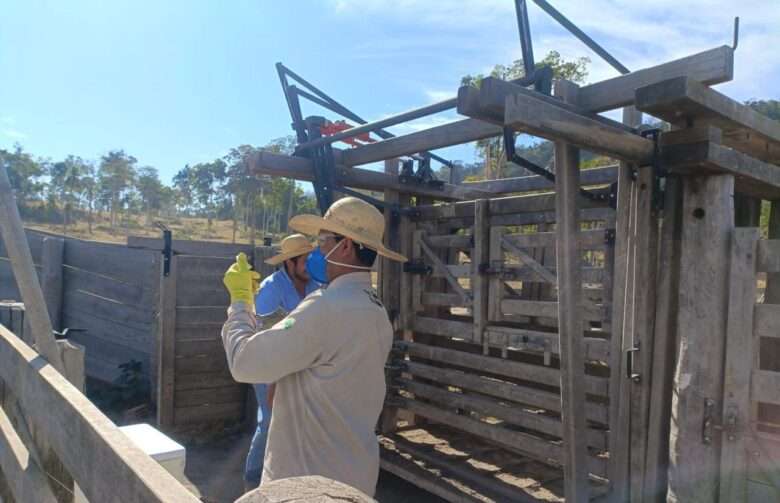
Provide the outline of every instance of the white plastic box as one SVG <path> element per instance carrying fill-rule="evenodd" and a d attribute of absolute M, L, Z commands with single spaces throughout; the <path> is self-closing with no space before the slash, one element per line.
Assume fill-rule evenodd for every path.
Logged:
<path fill-rule="evenodd" d="M 119 428 L 143 451 L 165 468 L 168 472 L 182 484 L 187 483 L 184 473 L 186 462 L 186 449 L 182 446 L 149 424 L 142 423 L 133 425 L 124 426 Z M 77 484 L 74 493 L 74 503 L 89 503 Z"/>

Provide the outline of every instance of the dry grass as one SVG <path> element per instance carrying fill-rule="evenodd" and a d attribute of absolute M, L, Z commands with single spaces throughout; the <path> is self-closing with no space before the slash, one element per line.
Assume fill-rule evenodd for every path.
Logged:
<path fill-rule="evenodd" d="M 52 224 L 29 221 L 25 221 L 25 226 L 32 229 L 58 234 L 63 234 L 81 239 L 106 242 L 125 243 L 128 235 L 155 237 L 159 237 L 161 232 L 158 228 L 153 225 L 153 221 L 160 221 L 172 230 L 174 239 L 199 240 L 225 242 L 232 242 L 233 234 L 233 222 L 229 220 L 213 220 L 210 228 L 207 219 L 203 218 L 180 217 L 174 218 L 156 218 L 150 222 L 144 217 L 134 215 L 122 220 L 116 227 L 111 228 L 108 214 L 95 214 L 91 234 L 86 220 L 80 220 L 68 226 L 65 233 L 61 224 Z M 239 224 L 236 234 L 236 243 L 250 243 L 249 233 Z M 261 244 L 263 235 L 256 231 L 255 241 Z"/>

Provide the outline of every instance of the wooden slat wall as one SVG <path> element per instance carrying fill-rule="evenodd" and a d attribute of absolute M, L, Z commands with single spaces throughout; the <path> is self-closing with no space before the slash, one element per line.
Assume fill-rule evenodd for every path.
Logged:
<path fill-rule="evenodd" d="M 410 305 L 405 324 L 413 333 L 413 342 L 407 348 L 395 384 L 404 390 L 400 396 L 393 392 L 403 408 L 430 421 L 440 422 L 513 451 L 547 463 L 560 464 L 562 435 L 559 350 L 557 327 L 557 287 L 543 281 L 540 274 L 548 278 L 556 275 L 554 195 L 533 194 L 488 201 L 485 215 L 474 219 L 475 203 L 465 202 L 423 207 L 413 218 L 408 238 L 412 243 L 410 256 L 433 268 L 431 275 L 403 274 L 411 288 L 402 291 L 402 305 Z M 610 334 L 611 264 L 607 264 L 611 245 L 606 238 L 605 229 L 614 227 L 614 211 L 608 208 L 586 207 L 580 213 L 586 229 L 578 236 L 582 258 L 585 329 L 582 343 L 587 364 L 585 414 L 589 422 L 587 434 L 591 455 L 587 457 L 591 473 L 606 478 L 606 464 L 595 454 L 607 451 L 609 397 L 607 364 L 610 358 Z M 479 327 L 474 304 L 468 301 L 419 243 L 426 242 L 460 286 L 475 300 L 484 289 L 489 304 L 484 328 Z M 503 275 L 484 275 L 482 283 L 476 281 L 480 266 L 503 267 Z M 473 235 L 489 241 L 489 249 L 477 254 Z M 530 266 L 521 262 L 511 246 L 538 261 Z M 514 436 L 518 426 L 523 429 L 522 441 Z M 506 235 L 509 245 L 502 245 L 501 237 Z"/>

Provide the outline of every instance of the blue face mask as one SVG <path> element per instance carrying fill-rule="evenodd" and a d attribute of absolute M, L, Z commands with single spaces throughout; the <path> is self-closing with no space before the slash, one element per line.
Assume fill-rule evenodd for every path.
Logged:
<path fill-rule="evenodd" d="M 306 261 L 306 269 L 311 279 L 321 284 L 328 284 L 327 273 L 327 260 L 318 247 L 314 251 L 310 252 Z"/>

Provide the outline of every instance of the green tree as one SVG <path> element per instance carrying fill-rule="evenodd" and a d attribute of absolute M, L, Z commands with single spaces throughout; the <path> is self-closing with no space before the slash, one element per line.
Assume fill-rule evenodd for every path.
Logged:
<path fill-rule="evenodd" d="M 46 174 L 43 163 L 33 158 L 31 154 L 24 151 L 21 145 L 17 143 L 11 151 L 0 149 L 0 163 L 7 171 L 12 188 L 16 196 L 21 211 L 23 211 L 26 204 L 32 200 L 39 199 L 42 195 L 45 185 L 40 179 Z"/>
<path fill-rule="evenodd" d="M 94 163 L 89 162 L 85 162 L 84 167 L 84 172 L 80 185 L 81 195 L 87 206 L 88 218 L 87 216 L 89 234 L 93 234 L 93 215 L 96 199 L 98 195 L 98 185 Z"/>
<path fill-rule="evenodd" d="M 187 165 L 176 173 L 173 178 L 173 187 L 176 192 L 177 206 L 184 212 L 191 212 L 194 204 L 194 194 L 192 186 L 192 180 L 194 176 L 191 166 Z"/>
<path fill-rule="evenodd" d="M 591 60 L 586 57 L 581 57 L 571 61 L 565 61 L 557 51 L 550 51 L 541 62 L 536 63 L 535 67 L 550 66 L 553 71 L 553 79 L 558 80 L 563 79 L 578 83 L 583 83 L 588 74 L 588 66 Z M 484 177 L 488 179 L 500 178 L 505 175 L 503 168 L 507 163 L 502 138 L 487 138 L 476 142 L 476 148 L 484 166 Z M 515 80 L 525 77 L 525 71 L 522 59 L 517 59 L 509 65 L 496 64 L 488 76 L 499 78 L 503 80 Z M 481 74 L 464 76 L 461 80 L 461 85 L 466 85 L 478 87 L 485 76 Z"/>
<path fill-rule="evenodd" d="M 218 159 L 208 163 L 200 163 L 193 166 L 192 165 L 190 183 L 196 199 L 200 205 L 201 209 L 207 216 L 209 229 L 211 228 L 216 206 L 216 199 L 227 176 L 226 170 L 227 165 L 223 159 Z"/>
<path fill-rule="evenodd" d="M 124 150 L 115 150 L 110 152 L 101 158 L 101 162 L 98 174 L 99 184 L 108 201 L 110 212 L 110 220 L 112 229 L 116 227 L 118 213 L 121 211 L 122 205 L 127 199 L 127 192 L 132 188 L 136 175 L 135 167 L 137 159 L 125 153 Z"/>
<path fill-rule="evenodd" d="M 769 100 L 749 100 L 744 103 L 756 111 L 776 121 L 780 121 L 780 101 L 771 99 Z"/>
<path fill-rule="evenodd" d="M 139 169 L 137 178 L 135 183 L 135 187 L 139 195 L 142 210 L 145 215 L 147 224 L 150 223 L 154 212 L 160 210 L 162 206 L 163 191 L 164 187 L 159 177 L 158 169 L 148 166 L 144 166 Z"/>
<path fill-rule="evenodd" d="M 84 160 L 77 156 L 69 155 L 65 160 L 50 164 L 48 169 L 50 180 L 50 186 L 51 190 L 57 197 L 59 204 L 62 208 L 63 212 L 62 224 L 63 234 L 67 234 L 67 227 L 72 218 L 73 207 L 77 205 L 79 200 L 79 195 L 84 178 L 89 175 L 88 170 L 88 164 Z"/>

